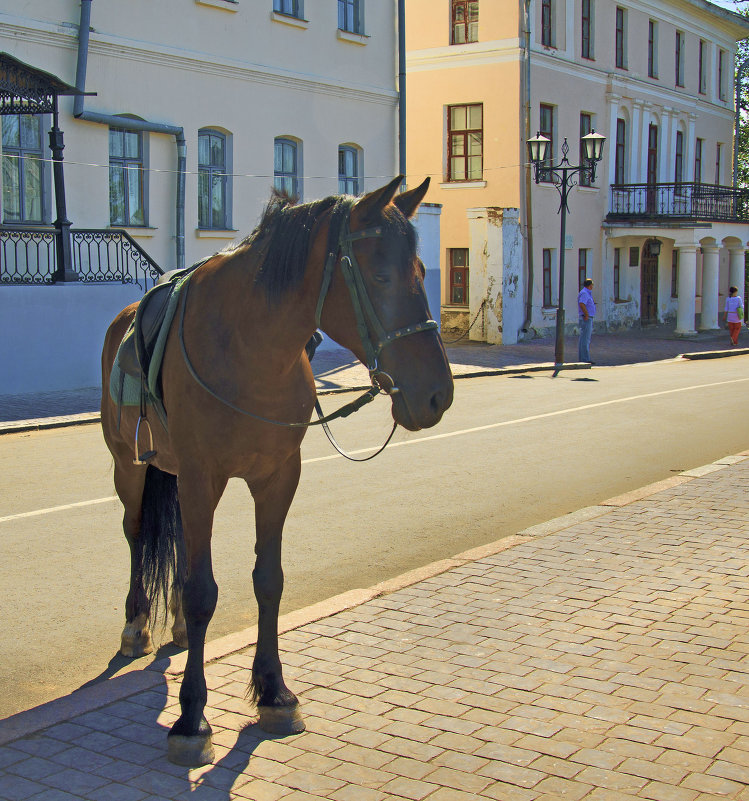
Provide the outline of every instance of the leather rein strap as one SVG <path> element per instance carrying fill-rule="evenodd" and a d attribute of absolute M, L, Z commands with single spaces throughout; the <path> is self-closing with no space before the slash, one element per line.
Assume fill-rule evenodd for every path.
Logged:
<path fill-rule="evenodd" d="M 305 428 L 321 424 L 333 447 L 342 455 L 353 461 L 366 461 L 381 453 L 390 441 L 397 427 L 395 422 L 385 443 L 373 454 L 362 459 L 355 459 L 342 450 L 331 433 L 327 424 L 336 419 L 347 417 L 369 403 L 380 393 L 391 395 L 399 392 L 392 379 L 378 367 L 378 356 L 385 346 L 405 336 L 423 331 L 438 330 L 438 324 L 430 319 L 388 333 L 381 324 L 367 291 L 361 271 L 353 249 L 353 243 L 363 239 L 383 236 L 383 228 L 379 226 L 352 233 L 349 228 L 350 213 L 355 201 L 343 197 L 334 208 L 329 237 L 329 250 L 325 265 L 315 314 L 316 328 L 320 328 L 322 311 L 332 280 L 336 264 L 340 261 L 341 269 L 349 291 L 357 323 L 357 331 L 363 344 L 372 386 L 363 394 L 329 415 L 323 415 L 319 401 L 314 402 L 319 419 L 307 422 L 285 422 L 262 416 L 245 410 L 222 397 L 199 377 L 188 356 L 184 340 L 184 317 L 190 283 L 186 280 L 180 309 L 179 340 L 184 362 L 192 378 L 211 396 L 234 411 L 259 421 L 286 428 Z M 383 377 L 390 383 L 384 387 L 378 383 Z"/>

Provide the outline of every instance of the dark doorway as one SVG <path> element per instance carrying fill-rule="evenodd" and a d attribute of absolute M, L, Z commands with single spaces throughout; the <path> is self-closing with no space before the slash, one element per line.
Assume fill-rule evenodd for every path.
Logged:
<path fill-rule="evenodd" d="M 650 255 L 647 242 L 642 250 L 641 283 L 641 323 L 644 326 L 657 324 L 658 288 L 658 256 Z"/>
<path fill-rule="evenodd" d="M 658 169 L 658 126 L 651 123 L 648 129 L 647 172 L 647 213 L 657 213 L 657 191 Z"/>

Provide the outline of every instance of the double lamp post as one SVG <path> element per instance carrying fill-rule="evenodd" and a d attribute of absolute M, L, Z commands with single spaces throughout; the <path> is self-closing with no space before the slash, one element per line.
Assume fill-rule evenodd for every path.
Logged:
<path fill-rule="evenodd" d="M 576 166 L 569 163 L 568 158 L 569 147 L 565 138 L 561 148 L 562 154 L 562 161 L 554 166 L 549 163 L 551 140 L 539 133 L 526 141 L 530 161 L 534 166 L 536 184 L 542 181 L 552 183 L 560 193 L 561 200 L 559 210 L 561 217 L 559 257 L 559 280 L 555 340 L 555 363 L 554 378 L 562 368 L 564 361 L 564 327 L 565 321 L 564 298 L 564 285 L 566 230 L 566 215 L 569 210 L 568 205 L 569 191 L 579 182 L 573 176 L 587 176 L 591 183 L 595 181 L 596 165 L 602 160 L 605 137 L 592 131 L 581 138 L 582 163 Z"/>

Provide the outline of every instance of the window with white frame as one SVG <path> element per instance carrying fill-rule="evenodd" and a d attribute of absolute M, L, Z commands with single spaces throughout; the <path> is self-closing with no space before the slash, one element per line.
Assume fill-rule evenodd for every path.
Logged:
<path fill-rule="evenodd" d="M 299 146 L 297 142 L 291 139 L 283 137 L 279 137 L 274 140 L 274 187 L 292 197 L 297 198 L 301 196 L 300 187 L 299 162 Z"/>
<path fill-rule="evenodd" d="M 225 230 L 231 228 L 230 211 L 230 187 L 228 162 L 229 158 L 229 137 L 222 132 L 210 129 L 200 129 L 198 136 L 198 225 L 200 229 Z"/>
<path fill-rule="evenodd" d="M 341 30 L 359 34 L 363 34 L 363 15 L 362 0 L 338 0 L 338 28 Z"/>
<path fill-rule="evenodd" d="M 110 223 L 114 225 L 135 226 L 146 226 L 148 221 L 146 202 L 147 195 L 145 186 L 146 174 L 144 167 L 144 136 L 143 132 L 114 128 L 109 128 L 109 177 Z"/>
<path fill-rule="evenodd" d="M 338 162 L 339 194 L 359 195 L 362 191 L 361 180 L 360 152 L 357 148 L 351 145 L 340 145 L 338 152 Z"/>
<path fill-rule="evenodd" d="M 42 117 L 38 115 L 23 114 L 2 116 L 2 174 L 3 186 L 2 197 L 3 223 L 11 223 L 41 224 L 45 221 L 44 170 L 42 139 Z"/>

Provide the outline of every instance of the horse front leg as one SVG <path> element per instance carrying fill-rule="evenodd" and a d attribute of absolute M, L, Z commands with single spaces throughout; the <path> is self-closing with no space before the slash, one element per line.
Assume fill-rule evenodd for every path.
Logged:
<path fill-rule="evenodd" d="M 176 764 L 193 767 L 208 764 L 213 761 L 214 753 L 211 738 L 212 730 L 203 713 L 207 700 L 207 689 L 204 672 L 204 648 L 207 628 L 217 605 L 218 589 L 213 576 L 210 544 L 214 512 L 226 483 L 217 481 L 211 486 L 202 475 L 184 476 L 179 476 L 179 494 L 187 561 L 187 576 L 182 589 L 182 611 L 185 621 L 188 646 L 188 655 L 180 693 L 181 715 L 172 727 L 168 736 L 168 759 Z"/>
<path fill-rule="evenodd" d="M 131 562 L 129 591 L 125 603 L 125 613 L 126 621 L 121 637 L 120 651 L 122 655 L 131 658 L 137 658 L 151 653 L 153 648 L 149 625 L 150 606 L 143 584 L 143 564 L 142 560 L 143 544 L 141 528 L 142 512 L 142 503 L 146 472 L 145 468 L 115 461 L 114 474 L 115 488 L 124 508 L 123 519 L 123 530 L 130 549 Z"/>
<path fill-rule="evenodd" d="M 305 728 L 296 696 L 285 686 L 278 649 L 278 618 L 284 580 L 281 562 L 282 529 L 299 481 L 301 466 L 300 455 L 298 451 L 271 479 L 260 486 L 249 484 L 255 503 L 256 529 L 256 563 L 252 574 L 259 615 L 256 653 L 253 663 L 251 685 L 251 695 L 258 708 L 260 728 L 269 733 L 284 735 L 302 732 Z"/>

